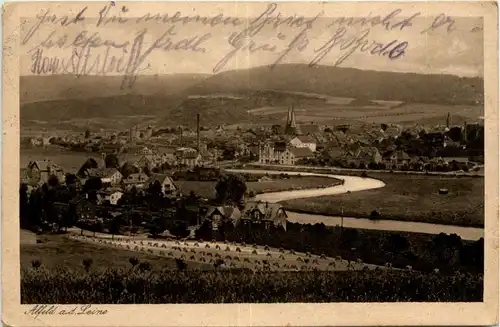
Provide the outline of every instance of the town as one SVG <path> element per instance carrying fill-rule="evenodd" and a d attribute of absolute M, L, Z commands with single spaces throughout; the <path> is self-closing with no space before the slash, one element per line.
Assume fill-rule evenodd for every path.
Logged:
<path fill-rule="evenodd" d="M 265 271 L 334 270 L 399 269 L 450 273 L 457 269 L 474 272 L 482 269 L 482 228 L 465 238 L 439 233 L 440 223 L 476 227 L 483 227 L 482 202 L 474 190 L 481 188 L 484 160 L 484 126 L 480 117 L 474 122 L 453 124 L 451 114 L 442 124 L 430 128 L 389 124 L 322 126 L 318 124 L 297 121 L 295 106 L 289 106 L 284 124 L 257 125 L 246 128 L 221 126 L 209 127 L 202 125 L 202 115 L 197 114 L 194 127 L 184 126 L 167 127 L 135 126 L 125 131 L 87 130 L 83 133 L 52 136 L 30 136 L 22 139 L 22 148 L 51 153 L 59 151 L 72 158 L 72 168 L 47 157 L 31 160 L 21 169 L 20 210 L 21 228 L 45 235 L 53 233 L 69 235 L 69 239 L 96 247 L 141 254 L 141 259 L 131 256 L 129 260 L 133 267 L 140 262 L 141 270 L 152 268 L 146 256 L 158 256 L 175 261 L 178 271 L 198 265 L 215 269 L 245 269 Z M 360 218 L 375 222 L 381 219 L 417 221 L 429 224 L 429 233 L 440 235 L 421 237 L 399 231 L 389 232 L 363 222 L 370 229 L 344 228 L 344 221 L 351 222 Z M 390 200 L 409 196 L 410 192 L 417 193 L 412 201 L 424 204 L 407 209 L 402 201 L 392 206 Z M 365 191 L 354 197 L 350 191 L 382 188 L 386 190 L 378 196 L 366 196 Z M 338 187 L 347 189 L 345 196 L 321 197 L 321 189 L 327 194 Z M 85 270 L 91 270 L 92 258 L 81 261 Z M 32 259 L 31 266 L 36 268 L 43 264 L 39 259 Z M 430 239 L 435 245 L 425 248 Z M 292 197 L 281 196 L 291 191 Z"/>

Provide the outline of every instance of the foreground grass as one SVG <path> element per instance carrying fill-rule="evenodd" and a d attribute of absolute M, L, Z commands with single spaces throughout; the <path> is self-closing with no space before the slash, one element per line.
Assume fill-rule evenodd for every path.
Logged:
<path fill-rule="evenodd" d="M 313 198 L 291 200 L 282 202 L 286 209 L 295 211 L 331 215 L 340 215 L 342 206 L 345 216 L 356 217 L 370 217 L 371 212 L 375 210 L 381 215 L 377 218 L 385 219 L 411 221 L 479 227 L 484 227 L 484 178 L 452 177 L 374 173 L 369 172 L 368 177 L 379 179 L 386 183 L 385 187 L 376 189 L 332 196 L 325 196 Z M 439 195 L 439 189 L 448 188 L 449 194 Z"/>
<path fill-rule="evenodd" d="M 341 180 L 323 177 L 317 177 L 304 176 L 300 177 L 291 177 L 287 179 L 273 179 L 272 181 L 260 182 L 246 182 L 248 192 L 252 191 L 256 194 L 272 192 L 287 191 L 303 189 L 320 188 L 335 186 L 340 184 Z M 205 181 L 201 182 L 197 181 L 186 181 L 180 180 L 175 182 L 175 183 L 184 194 L 188 194 L 192 191 L 196 194 L 208 198 L 212 198 L 215 194 L 215 187 L 217 182 Z"/>
<path fill-rule="evenodd" d="M 444 276 L 434 273 L 426 274 L 408 271 L 396 271 L 326 272 L 251 272 L 240 270 L 194 271 L 189 270 L 160 272 L 133 270 L 119 270 L 115 269 L 86 273 L 78 273 L 61 270 L 32 269 L 21 270 L 21 304 L 44 303 L 74 304 L 85 303 L 117 304 L 126 303 L 228 303 L 259 302 L 263 303 L 298 302 L 380 302 L 411 301 L 434 302 L 438 301 L 457 302 L 482 301 L 483 275 L 462 274 L 458 273 L 452 276 Z"/>
<path fill-rule="evenodd" d="M 27 268 L 31 267 L 33 261 L 39 261 L 42 267 L 49 269 L 66 269 L 81 273 L 85 272 L 82 262 L 87 259 L 92 259 L 91 269 L 102 267 L 112 267 L 126 269 L 131 267 L 129 260 L 132 257 L 138 258 L 140 262 L 150 263 L 155 270 L 169 269 L 176 268 L 176 264 L 175 260 L 163 257 L 97 245 L 89 243 L 81 242 L 69 239 L 63 235 L 50 235 L 48 236 L 37 237 L 44 243 L 34 244 L 21 244 L 20 251 L 21 268 Z M 211 269 L 212 265 L 205 265 L 201 263 L 187 262 L 188 268 L 196 268 Z"/>

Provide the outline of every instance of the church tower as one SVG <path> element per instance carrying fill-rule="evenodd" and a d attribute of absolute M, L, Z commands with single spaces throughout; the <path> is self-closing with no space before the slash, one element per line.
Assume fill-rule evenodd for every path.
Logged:
<path fill-rule="evenodd" d="M 297 127 L 296 123 L 295 114 L 293 106 L 291 106 L 288 111 L 287 122 L 285 128 L 285 134 L 290 135 L 295 135 L 297 132 Z"/>
<path fill-rule="evenodd" d="M 448 111 L 446 122 L 446 126 L 449 130 L 451 123 L 451 117 L 449 112 Z"/>

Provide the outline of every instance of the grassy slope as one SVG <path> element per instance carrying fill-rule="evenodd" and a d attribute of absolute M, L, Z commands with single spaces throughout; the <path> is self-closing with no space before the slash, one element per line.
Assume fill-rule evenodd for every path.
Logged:
<path fill-rule="evenodd" d="M 336 185 L 341 182 L 336 179 L 320 177 L 292 177 L 292 178 L 280 180 L 274 180 L 266 182 L 248 182 L 247 187 L 248 191 L 252 190 L 257 194 L 261 193 L 274 192 L 289 190 L 326 187 Z M 215 194 L 215 188 L 216 182 L 179 181 L 175 181 L 176 184 L 185 195 L 192 191 L 197 195 L 209 198 L 213 197 Z"/>
<path fill-rule="evenodd" d="M 166 258 L 129 251 L 71 240 L 62 235 L 49 235 L 37 237 L 45 242 L 34 245 L 21 241 L 20 254 L 21 268 L 30 268 L 32 260 L 37 260 L 41 261 L 43 267 L 50 269 L 61 268 L 84 272 L 82 264 L 82 260 L 91 258 L 93 261 L 92 267 L 108 267 L 128 269 L 130 268 L 129 258 L 134 257 L 138 258 L 140 262 L 149 262 L 152 266 L 154 270 L 159 270 L 172 268 L 176 268 L 176 264 L 174 260 Z M 189 268 L 200 268 L 209 269 L 210 265 L 205 265 L 198 263 L 187 262 Z"/>
<path fill-rule="evenodd" d="M 369 177 L 380 179 L 387 184 L 383 188 L 333 196 L 326 196 L 313 198 L 284 201 L 283 204 L 287 209 L 292 210 L 333 215 L 341 214 L 341 206 L 344 206 L 344 215 L 354 217 L 368 217 L 373 210 L 377 210 L 381 214 L 380 218 L 385 219 L 426 222 L 480 227 L 484 226 L 484 178 L 449 177 L 410 175 L 398 175 L 369 173 Z M 439 195 L 438 190 L 446 187 L 450 192 L 446 195 Z"/>

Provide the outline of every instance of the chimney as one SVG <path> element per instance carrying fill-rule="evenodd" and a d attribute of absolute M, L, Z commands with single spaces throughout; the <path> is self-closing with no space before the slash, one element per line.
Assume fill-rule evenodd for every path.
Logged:
<path fill-rule="evenodd" d="M 200 115 L 198 112 L 197 117 L 197 149 L 199 153 L 200 151 Z"/>

